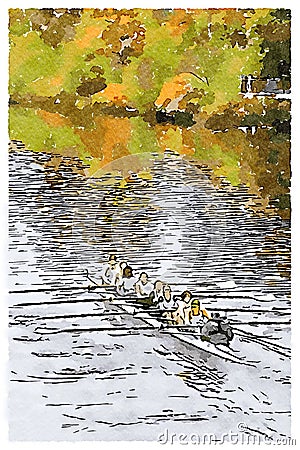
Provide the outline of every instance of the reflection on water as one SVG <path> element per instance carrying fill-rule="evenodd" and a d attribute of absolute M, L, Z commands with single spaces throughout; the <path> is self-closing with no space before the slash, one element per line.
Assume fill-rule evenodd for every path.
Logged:
<path fill-rule="evenodd" d="M 166 154 L 164 158 L 153 157 L 150 180 L 135 179 L 125 184 L 115 172 L 98 178 L 84 179 L 83 172 L 70 170 L 70 164 L 57 163 L 56 171 L 49 162 L 51 156 L 24 151 L 10 154 L 10 285 L 12 290 L 41 289 L 47 286 L 53 291 L 10 295 L 10 349 L 11 353 L 10 432 L 12 439 L 101 440 L 154 440 L 166 429 L 179 433 L 227 432 L 240 422 L 269 435 L 289 435 L 290 419 L 290 367 L 288 353 L 290 334 L 290 287 L 288 275 L 289 225 L 276 217 L 268 219 L 251 215 L 243 206 L 249 198 L 246 188 L 216 189 L 200 170 L 173 154 Z M 234 350 L 249 361 L 255 361 L 256 367 L 237 366 L 200 352 L 157 330 L 138 330 L 144 322 L 122 312 L 118 307 L 103 299 L 104 292 L 87 292 L 78 288 L 87 286 L 86 269 L 97 278 L 102 263 L 111 252 L 130 263 L 136 271 L 146 270 L 152 279 L 161 278 L 171 283 L 174 293 L 186 288 L 203 296 L 208 308 L 223 307 L 231 319 L 242 324 L 242 329 L 260 336 L 263 346 L 244 336 L 235 336 Z M 90 331 L 96 327 L 115 327 L 114 332 Z M 132 332 L 120 330 L 123 326 L 136 329 Z M 55 333 L 69 329 L 73 332 Z"/>

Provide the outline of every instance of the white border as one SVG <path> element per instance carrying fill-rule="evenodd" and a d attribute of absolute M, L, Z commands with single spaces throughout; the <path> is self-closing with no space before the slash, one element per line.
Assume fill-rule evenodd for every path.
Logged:
<path fill-rule="evenodd" d="M 299 119 L 299 68 L 298 61 L 299 57 L 300 21 L 300 5 L 295 1 L 275 0 L 259 1 L 255 0 L 243 1 L 216 1 L 190 0 L 186 1 L 178 0 L 166 1 L 158 0 L 99 1 L 67 0 L 53 1 L 24 0 L 10 1 L 0 5 L 0 30 L 2 62 L 0 91 L 1 95 L 1 119 L 0 186 L 1 203 L 0 216 L 0 224 L 2 233 L 1 248 L 2 252 L 1 265 L 1 282 L 0 323 L 1 375 L 0 398 L 1 402 L 0 417 L 0 441 L 1 449 L 35 449 L 62 448 L 66 449 L 83 448 L 139 448 L 162 448 L 160 444 L 143 442 L 125 442 L 113 443 L 96 441 L 92 442 L 51 442 L 47 443 L 33 442 L 9 442 L 7 434 L 6 405 L 6 367 L 8 359 L 7 329 L 6 286 L 7 260 L 6 246 L 7 226 L 7 198 L 8 186 L 7 153 L 8 134 L 7 129 L 7 106 L 8 96 L 7 92 L 8 78 L 7 71 L 8 47 L 7 43 L 8 25 L 8 8 L 45 8 L 49 7 L 88 8 L 143 8 L 153 9 L 158 8 L 233 8 L 242 7 L 265 8 L 290 8 L 292 12 L 292 87 L 293 91 L 292 110 L 292 250 L 292 278 L 293 282 L 292 295 L 292 306 L 293 320 L 292 343 L 293 354 L 292 367 L 292 437 L 300 441 L 299 427 L 300 419 L 298 412 L 299 408 L 300 393 L 298 380 L 300 363 L 299 358 L 299 321 L 300 313 L 298 305 L 300 298 L 298 300 L 300 267 L 299 262 L 299 238 L 297 234 L 299 227 L 299 211 L 297 207 L 300 197 L 299 186 L 300 172 Z M 170 447 L 176 449 L 185 447 L 178 444 Z M 228 444 L 223 444 L 221 448 L 233 448 Z"/>

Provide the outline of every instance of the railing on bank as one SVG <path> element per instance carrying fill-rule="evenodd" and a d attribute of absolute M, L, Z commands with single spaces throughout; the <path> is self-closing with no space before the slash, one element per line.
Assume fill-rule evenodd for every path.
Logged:
<path fill-rule="evenodd" d="M 291 93 L 291 81 L 289 77 L 276 78 L 274 77 L 255 77 L 250 74 L 248 75 L 241 75 L 241 93 L 245 95 L 251 96 L 253 95 L 282 97 L 283 98 L 289 98 Z"/>

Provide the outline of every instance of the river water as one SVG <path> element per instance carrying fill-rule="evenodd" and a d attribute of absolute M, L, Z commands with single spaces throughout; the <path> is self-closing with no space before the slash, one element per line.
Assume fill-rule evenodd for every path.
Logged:
<path fill-rule="evenodd" d="M 51 165 L 51 155 L 20 150 L 10 153 L 10 235 L 9 310 L 10 371 L 9 408 L 10 440 L 136 440 L 167 441 L 171 433 L 175 442 L 181 432 L 190 437 L 212 433 L 215 440 L 224 440 L 224 433 L 239 433 L 239 439 L 246 436 L 264 440 L 290 436 L 290 284 L 289 276 L 290 232 L 288 223 L 275 216 L 259 217 L 244 206 L 251 198 L 245 187 L 231 188 L 224 182 L 219 188 L 214 187 L 207 175 L 191 163 L 172 153 L 149 156 L 150 177 L 146 180 L 133 177 L 123 185 L 120 174 L 104 169 L 100 178 L 85 177 L 72 161 L 63 158 L 59 167 Z M 153 281 L 159 279 L 169 282 L 175 294 L 187 288 L 202 298 L 209 310 L 223 309 L 236 328 L 248 333 L 235 336 L 231 348 L 248 364 L 235 364 L 207 354 L 155 329 L 138 329 L 144 322 L 123 312 L 118 305 L 106 300 L 110 290 L 87 291 L 86 268 L 96 280 L 109 252 L 130 263 L 136 274 L 143 269 Z M 98 327 L 112 327 L 112 331 L 92 331 Z"/>

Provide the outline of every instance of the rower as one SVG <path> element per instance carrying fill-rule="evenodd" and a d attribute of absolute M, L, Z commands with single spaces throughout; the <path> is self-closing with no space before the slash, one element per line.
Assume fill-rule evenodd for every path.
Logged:
<path fill-rule="evenodd" d="M 117 286 L 120 282 L 123 276 L 125 267 L 127 266 L 127 262 L 123 261 L 122 261 L 118 263 L 116 267 L 116 272 L 115 283 L 113 283 Z"/>
<path fill-rule="evenodd" d="M 117 293 L 122 296 L 134 295 L 135 293 L 135 287 L 134 287 L 137 281 L 135 276 L 133 274 L 133 270 L 130 266 L 126 266 L 124 269 L 122 278 L 120 279 L 119 280 L 116 287 L 117 287 Z"/>
<path fill-rule="evenodd" d="M 168 284 L 164 284 L 166 285 L 163 285 L 163 296 L 159 298 L 158 308 L 160 309 L 162 313 L 162 317 L 166 319 L 168 324 L 172 325 L 174 320 L 173 316 L 173 312 L 176 311 L 177 306 L 176 302 L 173 297 L 172 299 L 172 294 L 170 286 Z"/>
<path fill-rule="evenodd" d="M 111 285 L 115 284 L 116 274 L 117 276 L 117 259 L 115 255 L 110 255 L 109 258 L 108 262 L 103 266 L 101 274 L 101 284 Z"/>
<path fill-rule="evenodd" d="M 154 286 L 151 292 L 150 292 L 148 296 L 142 297 L 138 297 L 136 301 L 142 305 L 146 308 L 148 308 L 152 306 L 156 306 L 160 303 L 159 302 L 163 300 L 163 288 L 164 284 L 159 280 L 155 281 Z"/>
<path fill-rule="evenodd" d="M 159 296 L 158 303 L 158 307 L 160 310 L 165 311 L 176 310 L 177 305 L 176 302 L 172 297 L 172 292 L 170 287 L 168 284 L 164 284 L 162 288 L 162 296 Z"/>
<path fill-rule="evenodd" d="M 162 281 L 158 280 L 154 282 L 154 288 L 152 292 L 151 292 L 149 296 L 152 305 L 156 305 L 161 301 L 163 300 L 163 288 L 164 284 Z"/>
<path fill-rule="evenodd" d="M 135 291 L 137 295 L 138 298 L 144 298 L 149 297 L 150 293 L 154 290 L 154 285 L 148 280 L 148 276 L 146 272 L 142 272 L 139 277 L 139 279 L 135 285 Z"/>
<path fill-rule="evenodd" d="M 189 324 L 190 320 L 191 312 L 191 307 L 192 297 L 193 297 L 191 292 L 186 290 L 178 297 L 177 305 L 178 305 L 177 309 L 174 313 L 174 318 L 177 324 L 180 325 L 185 325 Z"/>
<path fill-rule="evenodd" d="M 233 333 L 231 328 L 227 321 L 227 316 L 221 317 L 219 313 L 212 313 L 211 318 L 203 327 L 201 331 L 202 333 L 202 339 L 210 342 L 214 344 L 224 344 L 229 347 L 229 343 L 233 338 Z"/>
<path fill-rule="evenodd" d="M 190 324 L 195 325 L 203 326 L 210 318 L 209 314 L 198 299 L 193 299 L 191 303 L 191 309 Z"/>

